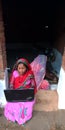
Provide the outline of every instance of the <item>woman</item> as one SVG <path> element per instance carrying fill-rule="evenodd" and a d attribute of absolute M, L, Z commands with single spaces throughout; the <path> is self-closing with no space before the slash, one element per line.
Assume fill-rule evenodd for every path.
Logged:
<path fill-rule="evenodd" d="M 22 58 L 18 60 L 14 66 L 13 71 L 12 69 L 12 73 L 10 79 L 10 88 L 13 89 L 19 89 L 23 88 L 26 89 L 35 87 L 34 88 L 34 95 L 36 92 L 36 85 L 34 75 L 32 71 L 31 67 L 29 63 L 26 59 Z M 15 103 L 11 102 L 8 102 L 5 107 L 4 112 L 4 114 L 8 121 L 9 120 L 10 120 L 14 122 L 16 121 L 18 124 L 22 124 L 26 122 L 27 120 L 31 119 L 32 115 L 33 108 L 34 104 L 35 101 L 30 101 L 32 102 L 13 102 Z"/>

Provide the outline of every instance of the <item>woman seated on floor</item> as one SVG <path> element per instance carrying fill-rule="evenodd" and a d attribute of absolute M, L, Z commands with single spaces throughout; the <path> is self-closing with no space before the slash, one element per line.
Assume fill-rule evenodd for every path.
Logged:
<path fill-rule="evenodd" d="M 30 65 L 28 61 L 26 59 L 20 58 L 22 59 L 17 60 L 15 65 L 14 66 L 13 71 L 12 69 L 12 73 L 10 79 L 10 88 L 12 89 L 16 89 L 14 90 L 19 89 L 25 88 L 23 89 L 33 88 L 34 86 L 34 95 L 36 92 L 36 85 L 35 78 Z M 10 121 L 17 122 L 18 124 L 22 124 L 24 123 L 28 120 L 32 118 L 33 107 L 35 102 L 34 99 L 33 101 L 27 102 L 8 102 L 5 107 L 4 110 L 4 116 L 5 116 L 7 120 L 12 120 Z"/>

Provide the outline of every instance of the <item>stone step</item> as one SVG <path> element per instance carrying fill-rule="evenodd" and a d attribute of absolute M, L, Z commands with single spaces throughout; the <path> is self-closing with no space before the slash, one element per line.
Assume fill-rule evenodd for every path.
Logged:
<path fill-rule="evenodd" d="M 34 111 L 54 111 L 58 110 L 58 95 L 56 90 L 38 90 L 38 91 L 35 97 L 36 98 L 36 102 L 34 107 Z"/>

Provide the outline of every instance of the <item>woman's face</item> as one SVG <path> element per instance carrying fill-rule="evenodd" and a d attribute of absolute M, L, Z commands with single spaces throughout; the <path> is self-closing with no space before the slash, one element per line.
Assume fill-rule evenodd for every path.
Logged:
<path fill-rule="evenodd" d="M 20 75 L 23 75 L 27 70 L 26 66 L 24 64 L 20 63 L 17 68 L 18 71 Z"/>

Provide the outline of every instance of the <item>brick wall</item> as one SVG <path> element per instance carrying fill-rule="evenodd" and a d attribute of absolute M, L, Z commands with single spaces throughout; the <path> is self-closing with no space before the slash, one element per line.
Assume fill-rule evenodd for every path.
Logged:
<path fill-rule="evenodd" d="M 3 79 L 4 77 L 4 71 L 7 65 L 6 60 L 6 51 L 5 42 L 4 29 L 3 20 L 2 13 L 1 0 L 0 1 L 0 79 Z"/>

